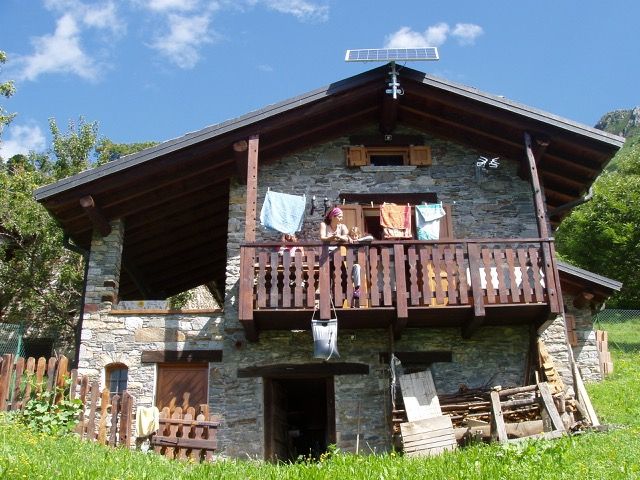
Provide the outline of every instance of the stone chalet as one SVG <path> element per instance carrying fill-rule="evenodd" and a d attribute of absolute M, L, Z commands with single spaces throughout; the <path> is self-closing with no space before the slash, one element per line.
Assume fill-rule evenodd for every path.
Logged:
<path fill-rule="evenodd" d="M 389 66 L 385 65 L 228 121 L 197 131 L 38 189 L 35 195 L 77 246 L 89 251 L 79 353 L 79 371 L 101 378 L 113 391 L 126 387 L 141 406 L 206 405 L 220 417 L 219 450 L 223 456 L 288 459 L 297 452 L 320 451 L 333 442 L 343 450 L 386 451 L 392 447 L 389 357 L 394 354 L 407 369 L 430 368 L 439 394 L 454 392 L 460 387 L 528 385 L 537 368 L 537 339 L 543 339 L 569 392 L 573 384 L 572 366 L 575 361 L 585 381 L 601 379 L 591 315 L 621 284 L 557 261 L 552 230 L 581 198 L 624 142 L 622 138 L 505 99 L 403 67 L 399 79 L 405 93 L 396 100 L 386 93 Z M 418 204 L 443 204 L 438 240 L 381 239 L 380 206 L 386 203 L 409 206 L 412 216 Z M 260 227 L 257 218 L 268 191 L 306 197 L 305 217 L 299 236 L 301 251 L 278 253 L 280 234 Z M 374 237 L 374 241 L 332 247 L 319 241 L 319 225 L 329 204 L 341 204 L 346 224 Z M 161 299 L 205 284 L 222 308 L 185 310 L 131 309 L 132 301 Z M 311 319 L 338 319 L 337 344 L 340 358 L 315 359 Z M 363 269 L 359 304 L 353 304 L 353 285 L 347 273 L 356 262 Z"/>

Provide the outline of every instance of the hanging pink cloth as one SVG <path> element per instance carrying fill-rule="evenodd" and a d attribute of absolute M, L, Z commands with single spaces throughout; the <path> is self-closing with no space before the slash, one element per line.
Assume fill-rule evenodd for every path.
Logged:
<path fill-rule="evenodd" d="M 413 239 L 411 221 L 411 207 L 408 205 L 399 205 L 388 203 L 383 203 L 380 207 L 380 223 L 383 228 L 383 234 L 385 239 Z"/>

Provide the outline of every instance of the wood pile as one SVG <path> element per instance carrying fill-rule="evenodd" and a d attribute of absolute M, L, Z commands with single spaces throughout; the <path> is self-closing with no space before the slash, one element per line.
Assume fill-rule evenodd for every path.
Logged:
<path fill-rule="evenodd" d="M 608 349 L 608 335 L 607 331 L 601 330 L 596 330 L 596 343 L 598 352 L 600 369 L 601 373 L 603 377 L 613 373 L 613 362 L 610 353 Z"/>

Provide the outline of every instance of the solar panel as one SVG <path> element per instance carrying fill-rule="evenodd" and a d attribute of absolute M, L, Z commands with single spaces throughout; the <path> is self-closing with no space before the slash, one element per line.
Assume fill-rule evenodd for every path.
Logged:
<path fill-rule="evenodd" d="M 436 47 L 426 47 L 422 48 L 400 48 L 378 49 L 362 49 L 346 50 L 345 61 L 350 62 L 397 61 L 430 61 L 439 60 L 438 51 Z"/>

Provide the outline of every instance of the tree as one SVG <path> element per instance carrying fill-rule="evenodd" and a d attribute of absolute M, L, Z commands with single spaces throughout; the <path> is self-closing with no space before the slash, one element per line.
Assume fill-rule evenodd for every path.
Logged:
<path fill-rule="evenodd" d="M 96 122 L 87 123 L 81 118 L 77 125 L 70 121 L 68 133 L 61 133 L 54 119 L 49 120 L 53 142 L 50 155 L 31 153 L 27 155 L 16 155 L 8 160 L 0 169 L 0 261 L 0 322 L 25 323 L 30 334 L 38 336 L 55 336 L 62 344 L 73 345 L 77 312 L 81 293 L 83 273 L 83 262 L 81 256 L 66 249 L 63 244 L 63 233 L 43 207 L 33 199 L 33 191 L 40 186 L 53 182 L 87 168 L 92 163 L 98 141 Z"/>
<path fill-rule="evenodd" d="M 0 96 L 7 98 L 11 97 L 15 92 L 15 87 L 13 81 L 7 81 L 0 84 Z M 8 113 L 1 105 L 0 108 L 0 136 L 5 126 L 11 122 L 15 115 L 14 113 L 12 114 Z M 7 59 L 6 55 L 4 51 L 0 51 L 0 67 L 5 63 Z"/>
<path fill-rule="evenodd" d="M 571 263 L 594 272 L 623 282 L 623 289 L 608 302 L 609 307 L 640 309 L 640 276 L 638 272 L 640 268 L 640 143 L 632 139 L 615 157 L 616 168 L 601 175 L 594 184 L 594 195 L 592 200 L 576 209 L 563 221 L 556 234 L 558 253 Z"/>

